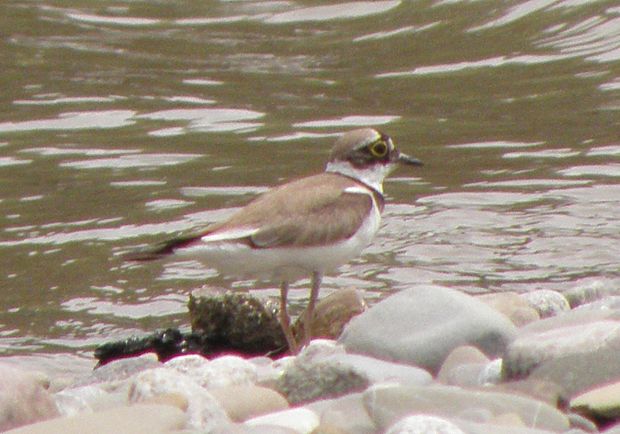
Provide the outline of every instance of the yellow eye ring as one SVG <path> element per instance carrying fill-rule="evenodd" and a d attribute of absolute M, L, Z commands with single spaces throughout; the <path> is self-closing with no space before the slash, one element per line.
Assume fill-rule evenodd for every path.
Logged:
<path fill-rule="evenodd" d="M 375 142 L 370 145 L 369 146 L 369 150 L 372 155 L 377 158 L 382 158 L 386 156 L 388 152 L 388 146 L 386 142 L 382 140 L 378 140 L 380 141 Z"/>

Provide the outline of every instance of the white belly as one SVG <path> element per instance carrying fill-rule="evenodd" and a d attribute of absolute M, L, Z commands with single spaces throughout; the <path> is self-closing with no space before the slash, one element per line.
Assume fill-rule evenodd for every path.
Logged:
<path fill-rule="evenodd" d="M 313 272 L 329 273 L 358 255 L 372 240 L 380 225 L 380 212 L 375 208 L 356 234 L 350 238 L 338 243 L 317 247 L 281 248 L 272 248 L 256 249 L 234 240 L 211 241 L 176 250 L 176 254 L 201 261 L 208 267 L 218 270 L 221 274 L 232 277 L 291 281 L 304 277 Z"/>

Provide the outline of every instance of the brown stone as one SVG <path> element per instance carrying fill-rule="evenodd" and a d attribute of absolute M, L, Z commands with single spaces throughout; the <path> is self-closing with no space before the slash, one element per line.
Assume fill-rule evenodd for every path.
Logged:
<path fill-rule="evenodd" d="M 318 302 L 314 311 L 311 327 L 311 333 L 313 338 L 320 338 L 337 339 L 340 335 L 344 327 L 354 316 L 358 315 L 366 310 L 367 306 L 359 291 L 350 288 L 346 288 L 334 292 Z M 293 326 L 294 332 L 299 337 L 304 327 L 305 314 L 305 310 Z"/>

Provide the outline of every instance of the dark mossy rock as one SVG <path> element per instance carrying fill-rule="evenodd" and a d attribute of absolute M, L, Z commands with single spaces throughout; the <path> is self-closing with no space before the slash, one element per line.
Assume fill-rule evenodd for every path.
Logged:
<path fill-rule="evenodd" d="M 189 301 L 190 320 L 193 334 L 206 337 L 210 352 L 236 351 L 248 355 L 275 355 L 280 354 L 288 348 L 278 317 L 278 306 L 274 302 L 258 298 L 246 293 L 210 288 L 202 288 L 192 292 Z"/>
<path fill-rule="evenodd" d="M 134 336 L 121 340 L 103 344 L 96 348 L 94 354 L 99 361 L 98 366 L 102 366 L 114 360 L 139 356 L 146 353 L 155 353 L 160 361 L 165 361 L 171 358 L 182 354 L 201 353 L 204 346 L 204 342 L 202 337 L 193 333 L 183 332 L 175 328 L 170 328 L 165 330 L 157 331 L 151 334 L 144 336 Z"/>
<path fill-rule="evenodd" d="M 139 356 L 146 353 L 155 353 L 160 361 L 165 361 L 182 354 L 198 354 L 208 357 L 229 353 L 234 353 L 250 356 L 258 355 L 277 356 L 283 354 L 288 348 L 278 318 L 278 308 L 275 303 L 254 297 L 250 294 L 216 289 L 199 289 L 192 293 L 188 302 L 192 332 L 171 328 L 143 336 L 135 336 L 101 345 L 95 351 L 95 356 L 99 361 L 98 367 L 114 360 Z"/>

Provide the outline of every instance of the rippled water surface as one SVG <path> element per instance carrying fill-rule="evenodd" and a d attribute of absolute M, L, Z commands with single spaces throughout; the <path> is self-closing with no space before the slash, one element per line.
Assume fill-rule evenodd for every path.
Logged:
<path fill-rule="evenodd" d="M 179 231 L 221 219 L 269 186 L 321 170 L 335 136 L 346 129 L 370 125 L 389 133 L 401 149 L 425 161 L 425 168 L 398 172 L 385 185 L 388 201 L 380 234 L 363 255 L 326 280 L 322 294 L 347 286 L 362 289 L 370 303 L 404 287 L 434 282 L 469 292 L 573 288 L 577 285 L 620 286 L 620 8 L 617 1 L 544 0 L 474 1 L 456 0 L 348 2 L 260 1 L 166 1 L 4 0 L 0 5 L 0 68 L 0 286 L 3 306 L 0 312 L 0 352 L 4 355 L 71 353 L 88 355 L 97 343 L 163 327 L 186 324 L 186 294 L 205 283 L 243 288 L 264 288 L 263 295 L 278 295 L 270 283 L 233 282 L 222 279 L 212 270 L 192 261 L 142 266 L 123 264 L 116 255 L 128 246 L 159 241 Z M 291 299 L 298 308 L 306 295 L 307 281 L 299 281 Z"/>

